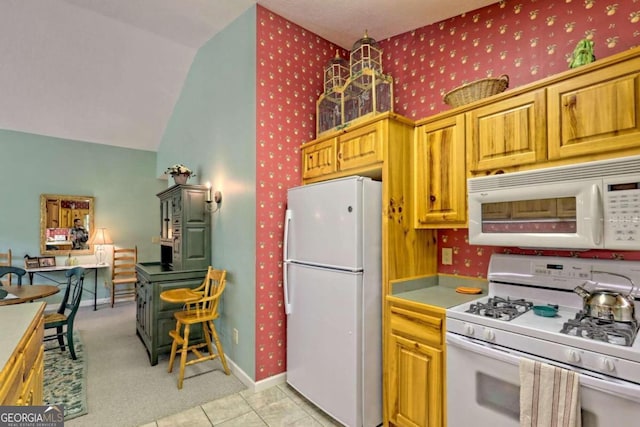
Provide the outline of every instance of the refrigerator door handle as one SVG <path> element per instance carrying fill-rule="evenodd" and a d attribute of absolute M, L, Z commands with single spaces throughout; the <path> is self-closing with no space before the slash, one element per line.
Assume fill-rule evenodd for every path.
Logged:
<path fill-rule="evenodd" d="M 285 314 L 287 315 L 291 314 L 292 310 L 291 304 L 289 299 L 288 286 L 288 240 L 289 224 L 292 218 L 292 210 L 286 210 L 285 218 L 284 231 L 283 256 L 283 277 L 284 299 Z"/>

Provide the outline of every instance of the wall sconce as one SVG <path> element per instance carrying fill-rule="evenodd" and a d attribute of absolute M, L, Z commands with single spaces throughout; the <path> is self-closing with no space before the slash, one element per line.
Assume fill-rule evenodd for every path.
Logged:
<path fill-rule="evenodd" d="M 207 186 L 206 199 L 206 210 L 209 212 L 214 213 L 218 211 L 221 207 L 222 195 L 220 191 L 214 191 L 212 200 L 212 195 L 211 184 L 207 181 L 206 188 Z M 213 207 L 213 202 L 217 203 L 216 204 L 216 208 Z"/>

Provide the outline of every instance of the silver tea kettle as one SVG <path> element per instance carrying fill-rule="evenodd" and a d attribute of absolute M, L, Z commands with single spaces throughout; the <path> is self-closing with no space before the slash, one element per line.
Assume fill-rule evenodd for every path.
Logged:
<path fill-rule="evenodd" d="M 578 286 L 573 290 L 584 299 L 584 310 L 586 314 L 594 318 L 624 322 L 635 322 L 635 309 L 633 291 L 636 286 L 630 277 L 621 274 L 604 271 L 594 271 L 592 273 L 606 274 L 623 278 L 629 281 L 631 285 L 631 289 L 626 296 L 614 291 L 605 289 L 599 289 L 589 292 L 581 286 Z M 584 283 L 594 283 L 595 282 L 588 281 Z"/>

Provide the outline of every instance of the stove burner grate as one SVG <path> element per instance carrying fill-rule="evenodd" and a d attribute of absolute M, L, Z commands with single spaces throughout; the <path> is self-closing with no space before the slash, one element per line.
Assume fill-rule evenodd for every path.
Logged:
<path fill-rule="evenodd" d="M 611 320 L 601 319 L 595 318 L 587 315 L 583 310 L 576 314 L 575 318 L 565 322 L 560 332 L 566 334 L 572 335 L 588 339 L 596 340 L 623 346 L 632 346 L 639 328 L 637 321 L 631 322 L 619 322 Z"/>
<path fill-rule="evenodd" d="M 525 300 L 526 299 L 514 299 L 498 297 L 490 297 L 485 303 L 481 302 L 472 303 L 466 311 L 469 313 L 506 321 L 510 321 L 533 308 L 533 303 Z"/>

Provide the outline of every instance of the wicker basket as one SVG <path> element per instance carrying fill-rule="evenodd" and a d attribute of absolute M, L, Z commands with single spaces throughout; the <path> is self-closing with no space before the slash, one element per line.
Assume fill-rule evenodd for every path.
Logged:
<path fill-rule="evenodd" d="M 502 75 L 497 78 L 484 78 L 458 87 L 445 94 L 443 99 L 445 103 L 453 107 L 457 107 L 503 92 L 508 87 L 509 79 L 508 75 Z"/>

